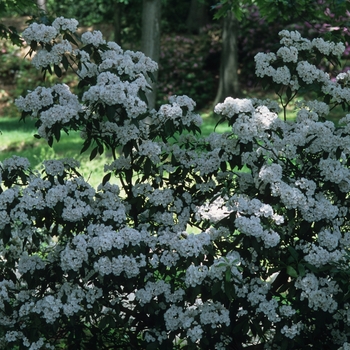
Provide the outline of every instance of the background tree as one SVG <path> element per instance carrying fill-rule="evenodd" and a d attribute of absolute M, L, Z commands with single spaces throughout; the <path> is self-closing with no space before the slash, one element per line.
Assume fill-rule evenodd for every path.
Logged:
<path fill-rule="evenodd" d="M 145 55 L 149 57 L 156 62 L 159 62 L 160 49 L 160 45 L 161 7 L 161 0 L 143 0 L 142 17 L 142 29 L 141 46 L 141 50 Z M 156 96 L 156 85 L 154 82 L 152 85 L 152 92 L 148 92 L 149 107 L 150 109 L 154 108 L 155 104 Z M 157 79 L 157 73 L 154 78 Z"/>
<path fill-rule="evenodd" d="M 209 21 L 208 10 L 208 5 L 207 1 L 203 0 L 191 0 L 190 6 L 187 19 L 186 21 L 186 25 L 189 32 L 192 33 L 198 34 L 201 28 L 205 26 Z"/>
<path fill-rule="evenodd" d="M 218 90 L 214 101 L 214 105 L 220 102 L 223 102 L 226 97 L 231 96 L 237 97 L 241 94 L 238 73 L 238 29 L 239 27 L 238 22 L 233 12 L 228 12 L 223 20 L 222 41 L 222 51 L 220 65 L 220 73 Z"/>

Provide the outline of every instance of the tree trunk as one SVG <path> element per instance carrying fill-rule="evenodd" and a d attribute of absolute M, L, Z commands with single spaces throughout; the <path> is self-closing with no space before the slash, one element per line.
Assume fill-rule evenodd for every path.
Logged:
<path fill-rule="evenodd" d="M 113 18 L 114 32 L 114 42 L 121 46 L 121 39 L 122 41 L 121 34 L 121 5 L 122 5 L 119 1 L 115 1 L 114 6 L 114 14 Z"/>
<path fill-rule="evenodd" d="M 219 85 L 214 104 L 221 102 L 228 96 L 234 97 L 238 97 L 241 95 L 238 76 L 238 43 L 237 39 L 238 35 L 238 22 L 233 13 L 229 11 L 224 19 L 223 23 L 222 42 L 223 40 L 220 68 Z"/>
<path fill-rule="evenodd" d="M 142 25 L 141 50 L 146 56 L 150 57 L 153 61 L 159 62 L 160 50 L 160 30 L 161 8 L 161 0 L 143 0 Z M 156 95 L 156 84 L 152 83 L 152 89 L 153 91 L 147 94 L 147 96 L 149 103 L 149 108 L 152 109 L 155 107 Z M 157 78 L 157 74 L 155 74 L 155 78 Z"/>
<path fill-rule="evenodd" d="M 37 6 L 40 12 L 42 12 L 47 13 L 46 0 L 38 0 L 36 1 L 37 5 Z"/>
<path fill-rule="evenodd" d="M 208 23 L 209 19 L 207 11 L 207 6 L 205 1 L 197 0 L 191 0 L 190 8 L 186 22 L 187 27 L 190 33 L 198 34 L 201 28 L 205 26 Z"/>

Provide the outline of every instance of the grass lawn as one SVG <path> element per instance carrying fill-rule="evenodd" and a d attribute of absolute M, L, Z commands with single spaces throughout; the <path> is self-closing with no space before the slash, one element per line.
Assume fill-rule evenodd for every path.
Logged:
<path fill-rule="evenodd" d="M 89 183 L 96 187 L 100 182 L 104 174 L 103 169 L 105 163 L 112 160 L 108 155 L 98 156 L 92 161 L 89 160 L 89 153 L 80 154 L 81 147 L 83 142 L 78 133 L 74 132 L 69 135 L 63 134 L 59 143 L 55 143 L 51 149 L 44 139 L 37 139 L 33 136 L 36 132 L 34 121 L 28 120 L 25 122 L 19 122 L 19 118 L 9 117 L 0 117 L 0 161 L 12 156 L 16 155 L 28 158 L 33 169 L 41 169 L 42 160 L 66 158 L 74 158 L 81 162 L 80 171 L 85 179 L 89 179 Z"/>
<path fill-rule="evenodd" d="M 85 179 L 89 179 L 89 183 L 95 187 L 100 183 L 104 175 L 104 164 L 112 161 L 111 155 L 107 153 L 101 156 L 97 156 L 94 160 L 90 161 L 88 151 L 82 154 L 79 153 L 82 147 L 83 141 L 77 132 L 71 132 L 68 136 L 63 132 L 59 143 L 54 142 L 52 149 L 48 146 L 45 140 L 35 138 L 36 130 L 34 124 L 34 120 L 27 119 L 25 122 L 19 121 L 19 117 L 4 117 L 3 115 L 0 119 L 0 161 L 12 156 L 16 155 L 28 158 L 32 168 L 41 170 L 42 165 L 42 161 L 50 159 L 71 158 L 77 159 L 81 164 L 80 171 Z M 207 113 L 203 114 L 204 120 L 202 131 L 204 136 L 208 135 L 213 131 L 217 121 Z M 221 124 L 216 128 L 216 132 L 224 132 L 229 130 L 226 126 Z"/>

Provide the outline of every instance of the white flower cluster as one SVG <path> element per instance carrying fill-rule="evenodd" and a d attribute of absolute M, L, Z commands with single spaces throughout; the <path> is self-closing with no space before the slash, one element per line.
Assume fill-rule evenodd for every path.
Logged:
<path fill-rule="evenodd" d="M 118 276 L 122 274 L 126 274 L 127 278 L 132 278 L 137 276 L 140 272 L 140 268 L 146 266 L 145 256 L 141 255 L 137 257 L 132 256 L 128 255 L 119 255 L 111 259 L 106 256 L 101 257 L 94 263 L 94 267 L 95 271 L 99 273 L 101 276 L 113 274 L 114 276 Z"/>
<path fill-rule="evenodd" d="M 279 33 L 281 40 L 280 42 L 282 45 L 276 53 L 259 53 L 255 56 L 256 70 L 256 75 L 261 78 L 266 77 L 270 77 L 274 83 L 287 86 L 293 91 L 298 91 L 302 84 L 308 84 L 319 83 L 323 92 L 329 95 L 338 102 L 345 101 L 349 95 L 349 91 L 346 86 L 342 87 L 340 83 L 345 75 L 340 75 L 338 81 L 332 81 L 329 75 L 306 60 L 302 60 L 299 56 L 308 52 L 310 57 L 315 51 L 327 56 L 332 55 L 338 57 L 342 55 L 345 49 L 344 44 L 325 41 L 320 38 L 316 38 L 311 41 L 301 37 L 300 33 L 296 31 L 288 31 L 284 30 Z M 296 63 L 296 74 L 292 75 L 290 70 L 286 64 L 275 68 L 275 65 L 278 59 L 281 59 L 283 63 Z"/>
<path fill-rule="evenodd" d="M 53 21 L 52 25 L 58 32 L 63 31 L 69 31 L 73 33 L 74 33 L 78 30 L 77 29 L 79 22 L 75 19 L 69 19 L 62 17 L 58 17 Z"/>
<path fill-rule="evenodd" d="M 170 284 L 163 281 L 163 280 L 159 280 L 155 282 L 147 282 L 144 288 L 137 290 L 135 294 L 135 298 L 140 301 L 140 304 L 143 305 L 149 303 L 153 299 L 157 298 L 159 295 L 163 294 L 167 302 L 175 303 L 182 300 L 185 295 L 185 291 L 181 288 L 177 289 L 173 292 L 171 292 L 171 288 Z"/>
<path fill-rule="evenodd" d="M 35 273 L 35 269 L 36 270 L 44 269 L 46 264 L 45 263 L 42 258 L 41 259 L 38 255 L 34 255 L 28 256 L 28 252 L 24 252 L 21 257 L 18 264 L 18 271 L 21 275 L 29 271 L 31 274 Z"/>
<path fill-rule="evenodd" d="M 63 39 L 63 41 L 54 45 L 50 51 L 48 51 L 45 49 L 40 50 L 32 59 L 32 63 L 36 69 L 45 68 L 51 65 L 58 65 L 62 62 L 62 57 L 66 54 L 72 54 L 73 50 L 72 46 L 69 41 Z"/>
<path fill-rule="evenodd" d="M 220 103 L 215 106 L 214 111 L 215 113 L 220 114 L 226 116 L 230 118 L 237 115 L 241 113 L 254 113 L 254 108 L 250 99 L 235 99 L 231 97 L 227 97 L 224 101 L 223 103 Z"/>
<path fill-rule="evenodd" d="M 256 109 L 253 105 L 253 101 L 246 99 L 241 100 L 239 99 L 226 98 L 224 102 L 216 105 L 215 112 L 229 118 L 236 116 L 236 118 L 232 126 L 232 131 L 243 144 L 253 140 L 254 138 L 263 136 L 266 130 L 280 125 L 280 120 L 277 114 L 272 112 L 265 106 L 257 106 Z"/>
<path fill-rule="evenodd" d="M 314 310 L 320 309 L 326 312 L 332 313 L 336 311 L 338 306 L 337 302 L 334 300 L 334 296 L 339 292 L 339 288 L 335 281 L 330 281 L 325 278 L 319 279 L 312 273 L 308 273 L 304 278 L 298 278 L 295 284 L 296 288 L 302 289 L 301 299 L 307 299 L 309 307 Z"/>
<path fill-rule="evenodd" d="M 149 57 L 145 56 L 141 51 L 135 52 L 128 50 L 124 51 L 116 44 L 112 42 L 107 43 L 108 50 L 101 53 L 102 61 L 99 65 L 98 69 L 100 73 L 112 69 L 117 71 L 119 75 L 127 74 L 132 80 L 141 74 L 145 75 L 149 72 L 153 72 L 157 70 L 158 66 L 156 62 L 152 61 Z"/>
<path fill-rule="evenodd" d="M 219 221 L 225 217 L 229 214 L 229 209 L 228 211 L 225 207 L 225 201 L 222 197 L 218 197 L 218 198 L 211 202 L 203 204 L 202 206 L 198 207 L 198 210 L 197 215 L 199 220 L 202 219 L 207 219 L 214 223 Z"/>
<path fill-rule="evenodd" d="M 288 338 L 292 339 L 296 336 L 299 335 L 301 330 L 302 330 L 303 326 L 301 322 L 296 323 L 298 324 L 292 324 L 290 327 L 286 325 L 281 329 L 281 334 L 285 335 Z"/>
<path fill-rule="evenodd" d="M 103 38 L 102 32 L 98 31 L 99 30 L 95 30 L 92 32 L 86 32 L 82 34 L 81 39 L 82 43 L 85 45 L 91 44 L 92 45 L 96 47 L 98 47 L 101 45 L 106 43 L 106 42 Z"/>
<path fill-rule="evenodd" d="M 184 310 L 180 307 L 173 305 L 165 312 L 164 317 L 166 326 L 169 331 L 173 331 L 183 329 L 187 330 L 187 335 L 194 344 L 200 339 L 203 332 L 201 325 L 209 325 L 213 328 L 219 327 L 224 324 L 228 326 L 230 322 L 228 310 L 221 303 L 217 302 L 216 303 L 208 302 L 202 303 L 201 301 L 197 301 L 197 303 L 188 307 L 188 308 Z"/>
<path fill-rule="evenodd" d="M 147 104 L 138 97 L 139 90 L 145 91 L 148 84 L 146 78 L 142 75 L 138 76 L 138 78 L 131 82 L 127 81 L 123 81 L 115 74 L 108 72 L 103 72 L 98 75 L 96 85 L 91 86 L 89 90 L 84 93 L 82 101 L 88 104 L 92 105 L 99 101 L 111 106 L 114 105 L 119 105 L 126 109 L 129 116 L 135 118 L 147 111 Z M 112 127 L 111 123 L 106 131 Z"/>
<path fill-rule="evenodd" d="M 228 208 L 232 211 L 237 212 L 237 216 L 235 220 L 235 225 L 240 232 L 249 236 L 256 237 L 259 241 L 263 241 L 266 248 L 275 247 L 280 242 L 280 238 L 279 234 L 271 229 L 264 229 L 260 218 L 270 218 L 277 225 L 281 225 L 284 221 L 283 216 L 277 215 L 273 210 L 271 206 L 263 203 L 257 199 L 250 200 L 249 198 L 239 195 L 235 195 L 227 201 Z M 250 216 L 243 216 L 245 215 L 252 215 Z"/>
<path fill-rule="evenodd" d="M 58 34 L 58 32 L 56 28 L 52 26 L 48 26 L 43 24 L 33 23 L 30 26 L 23 31 L 22 35 L 26 42 L 30 44 L 33 40 L 34 41 L 42 43 L 50 43 Z"/>
<path fill-rule="evenodd" d="M 48 139 L 52 134 L 52 127 L 56 124 L 66 124 L 75 119 L 76 121 L 79 117 L 79 113 L 82 111 L 82 107 L 76 95 L 72 94 L 68 86 L 64 84 L 58 84 L 51 88 L 44 88 L 38 87 L 32 92 L 31 92 L 24 97 L 20 97 L 14 102 L 19 110 L 27 112 L 32 112 L 32 117 L 39 117 L 41 124 L 38 130 L 38 134 L 45 139 Z"/>
<path fill-rule="evenodd" d="M 27 170 L 30 166 L 30 164 L 27 158 L 22 157 L 14 155 L 14 156 L 11 157 L 4 160 L 1 165 L 1 170 L 3 171 L 8 170 L 6 171 L 10 172 L 14 171 L 18 169 L 23 170 Z"/>
<path fill-rule="evenodd" d="M 148 140 L 147 140 L 143 142 L 142 143 L 139 147 L 139 154 L 147 157 L 154 163 L 159 163 L 160 161 L 159 155 L 160 155 L 162 150 L 161 149 L 160 145 L 158 143 Z"/>
<path fill-rule="evenodd" d="M 202 124 L 202 118 L 197 114 L 193 112 L 195 104 L 193 100 L 187 96 L 171 96 L 169 99 L 170 104 L 165 104 L 160 107 L 158 112 L 154 111 L 152 118 L 152 123 L 158 127 L 160 130 L 169 119 L 173 122 L 175 126 L 183 125 L 185 126 L 189 126 L 192 124 L 199 126 Z"/>
<path fill-rule="evenodd" d="M 242 274 L 239 268 L 241 262 L 241 258 L 239 253 L 235 251 L 230 251 L 226 256 L 222 256 L 214 260 L 214 263 L 210 267 L 208 272 L 208 276 L 212 279 L 217 279 L 222 280 L 228 269 L 231 273 L 231 279 L 233 283 L 237 282 L 237 280 L 242 281 Z"/>

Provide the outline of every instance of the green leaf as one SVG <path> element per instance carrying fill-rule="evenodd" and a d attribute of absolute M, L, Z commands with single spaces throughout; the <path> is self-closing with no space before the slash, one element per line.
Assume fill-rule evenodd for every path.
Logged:
<path fill-rule="evenodd" d="M 104 185 L 109 181 L 111 177 L 111 173 L 106 174 L 103 178 L 102 183 L 102 185 Z"/>
<path fill-rule="evenodd" d="M 225 274 L 225 280 L 226 282 L 230 282 L 231 280 L 231 269 L 229 268 L 227 268 Z"/>
<path fill-rule="evenodd" d="M 101 329 L 105 329 L 109 324 L 110 318 L 111 316 L 109 315 L 107 315 L 101 319 L 98 326 Z"/>
<path fill-rule="evenodd" d="M 54 65 L 54 71 L 55 73 L 59 78 L 62 77 L 62 71 L 61 69 L 58 65 Z"/>
<path fill-rule="evenodd" d="M 97 146 L 91 151 L 90 158 L 89 157 L 90 161 L 94 159 L 96 156 L 98 152 L 98 146 Z"/>
<path fill-rule="evenodd" d="M 151 174 L 152 166 L 152 161 L 148 158 L 147 158 L 144 165 L 144 173 L 145 177 L 147 177 Z"/>
<path fill-rule="evenodd" d="M 65 39 L 69 41 L 75 45 L 78 46 L 77 42 L 75 40 L 69 33 L 65 33 L 63 37 Z"/>
<path fill-rule="evenodd" d="M 221 161 L 220 168 L 223 172 L 225 172 L 227 171 L 227 164 L 224 160 L 222 163 Z"/>
<path fill-rule="evenodd" d="M 298 269 L 300 277 L 304 277 L 306 273 L 305 270 L 305 268 L 303 264 L 299 263 L 298 265 Z"/>
<path fill-rule="evenodd" d="M 117 108 L 117 106 L 115 105 L 111 106 L 107 105 L 109 106 L 106 106 L 106 113 L 107 119 L 111 122 L 115 121 L 115 116 Z"/>
<path fill-rule="evenodd" d="M 11 304 L 6 300 L 3 301 L 5 314 L 8 316 L 11 316 L 13 312 L 13 310 Z"/>
<path fill-rule="evenodd" d="M 281 348 L 279 349 L 283 350 L 287 350 L 288 349 L 289 341 L 287 339 L 283 339 L 282 341 Z"/>
<path fill-rule="evenodd" d="M 89 137 L 88 139 L 86 139 L 80 152 L 81 154 L 87 150 L 90 146 L 92 141 Z"/>
<path fill-rule="evenodd" d="M 69 63 L 67 58 L 64 54 L 62 57 L 62 64 L 65 70 L 67 71 L 69 66 Z"/>
<path fill-rule="evenodd" d="M 296 270 L 291 266 L 287 266 L 287 267 L 286 271 L 288 275 L 294 278 L 297 278 L 298 276 L 298 274 Z"/>
<path fill-rule="evenodd" d="M 147 72 L 148 75 L 152 82 L 155 83 L 157 81 L 153 73 L 151 72 Z"/>
<path fill-rule="evenodd" d="M 54 128 L 54 134 L 57 142 L 59 141 L 61 136 L 60 128 L 57 124 Z"/>
<path fill-rule="evenodd" d="M 299 255 L 297 251 L 291 246 L 288 246 L 288 250 L 289 252 L 292 256 L 295 261 L 298 261 L 299 257 Z"/>
<path fill-rule="evenodd" d="M 221 291 L 221 282 L 218 282 L 214 283 L 211 290 L 212 290 L 213 295 L 215 295 Z"/>
<path fill-rule="evenodd" d="M 10 224 L 6 224 L 3 230 L 2 231 L 2 238 L 1 236 L 3 243 L 3 245 L 6 245 L 9 241 L 11 237 L 11 226 Z"/>
<path fill-rule="evenodd" d="M 336 150 L 336 158 L 339 159 L 340 159 L 342 152 L 342 150 L 339 146 Z"/>
<path fill-rule="evenodd" d="M 146 94 L 143 90 L 139 90 L 139 95 L 140 99 L 148 105 L 148 100 Z"/>

